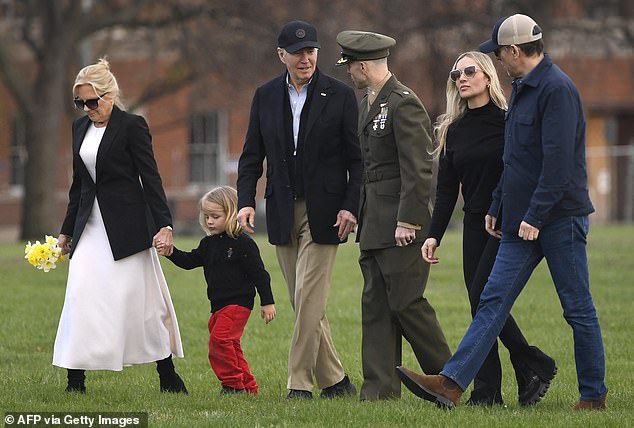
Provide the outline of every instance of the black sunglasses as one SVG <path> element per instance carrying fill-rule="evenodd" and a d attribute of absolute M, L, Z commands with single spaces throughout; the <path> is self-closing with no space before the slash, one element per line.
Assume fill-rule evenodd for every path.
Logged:
<path fill-rule="evenodd" d="M 464 74 L 467 78 L 471 78 L 472 77 L 477 73 L 478 69 L 475 65 L 471 65 L 464 68 L 463 70 L 457 69 L 450 71 L 449 76 L 450 79 L 455 82 L 460 79 L 461 74 L 464 73 Z"/>
<path fill-rule="evenodd" d="M 99 100 L 102 99 L 100 95 L 96 98 L 84 100 L 80 99 L 82 98 L 77 97 L 73 99 L 74 104 L 77 109 L 83 110 L 85 105 L 89 110 L 93 110 L 97 109 L 99 104 Z"/>

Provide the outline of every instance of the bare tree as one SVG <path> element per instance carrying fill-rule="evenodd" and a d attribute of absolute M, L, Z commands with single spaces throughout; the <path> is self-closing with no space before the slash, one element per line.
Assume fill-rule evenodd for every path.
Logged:
<path fill-rule="evenodd" d="M 103 36 L 113 29 L 142 30 L 156 34 L 154 30 L 181 26 L 190 20 L 211 14 L 216 10 L 213 2 L 157 0 L 153 1 L 139 0 L 96 2 L 89 0 L 16 0 L 11 3 L 13 15 L 2 23 L 0 30 L 0 77 L 17 105 L 20 117 L 26 125 L 25 130 L 26 158 L 21 227 L 20 235 L 22 239 L 40 237 L 55 230 L 54 195 L 51 186 L 56 175 L 56 155 L 60 137 L 64 133 L 60 127 L 68 112 L 68 99 L 69 77 L 78 67 L 78 49 L 81 42 L 95 38 L 108 39 Z M 183 64 L 175 60 L 172 69 L 163 80 L 152 82 L 139 101 L 146 101 L 169 90 L 173 90 L 192 80 L 199 70 L 190 63 Z"/>
<path fill-rule="evenodd" d="M 282 69 L 275 57 L 276 36 L 282 24 L 291 19 L 306 19 L 317 26 L 322 47 L 319 67 L 345 80 L 345 71 L 333 67 L 338 51 L 334 36 L 343 29 L 375 30 L 393 36 L 399 41 L 390 63 L 401 81 L 411 86 L 421 96 L 433 117 L 444 109 L 444 88 L 448 69 L 459 52 L 474 49 L 488 35 L 497 17 L 519 12 L 531 15 L 547 30 L 549 48 L 567 54 L 595 54 L 598 49 L 588 49 L 584 40 L 610 40 L 602 52 L 605 56 L 632 49 L 634 3 L 630 0 L 561 0 L 550 2 L 537 2 L 529 0 L 395 0 L 388 2 L 377 0 L 259 0 L 5 0 L 0 7 L 0 14 L 12 11 L 8 19 L 0 19 L 0 78 L 12 97 L 24 122 L 27 156 L 20 237 L 24 239 L 38 237 L 55 230 L 54 192 L 49 189 L 56 175 L 56 153 L 65 130 L 60 128 L 69 114 L 68 90 L 71 78 L 78 69 L 82 43 L 91 43 L 95 51 L 105 51 L 107 46 L 117 46 L 117 50 L 129 50 L 132 55 L 159 55 L 166 50 L 173 54 L 170 66 L 161 76 L 151 79 L 132 103 L 132 108 L 190 83 L 201 89 L 198 102 L 205 104 L 205 95 L 220 88 L 230 94 L 244 94 Z M 558 35 L 568 36 L 568 45 L 577 47 L 575 52 L 559 43 L 550 43 L 550 37 Z"/>

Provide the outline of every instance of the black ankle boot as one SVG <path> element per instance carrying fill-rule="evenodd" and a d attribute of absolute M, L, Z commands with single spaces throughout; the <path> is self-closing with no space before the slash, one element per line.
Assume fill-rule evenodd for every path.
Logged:
<path fill-rule="evenodd" d="M 553 379 L 557 372 L 557 367 L 555 361 L 532 345 L 530 348 L 531 356 L 522 356 L 523 360 L 511 355 L 511 361 L 515 371 L 518 387 L 518 400 L 520 405 L 526 406 L 536 404 L 544 397 L 548 390 Z"/>
<path fill-rule="evenodd" d="M 85 370 L 75 369 L 67 369 L 67 377 L 68 381 L 67 386 L 65 390 L 67 392 L 73 392 L 84 393 L 86 392 L 85 381 Z"/>
<path fill-rule="evenodd" d="M 157 371 L 159 375 L 160 385 L 160 391 L 163 392 L 179 393 L 188 394 L 188 392 L 183 381 L 175 371 L 171 356 L 170 356 L 162 360 L 157 361 Z"/>

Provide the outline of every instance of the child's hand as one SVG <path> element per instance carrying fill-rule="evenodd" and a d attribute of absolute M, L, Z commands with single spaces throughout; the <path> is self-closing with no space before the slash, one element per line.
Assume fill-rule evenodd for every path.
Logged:
<path fill-rule="evenodd" d="M 261 318 L 265 320 L 266 324 L 273 320 L 276 314 L 275 306 L 272 304 L 268 305 L 265 305 L 261 307 Z"/>

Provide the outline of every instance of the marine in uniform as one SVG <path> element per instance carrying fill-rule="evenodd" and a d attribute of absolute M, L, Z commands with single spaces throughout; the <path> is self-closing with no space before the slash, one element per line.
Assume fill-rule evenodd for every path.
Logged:
<path fill-rule="evenodd" d="M 357 240 L 361 252 L 359 261 L 364 279 L 362 299 L 362 362 L 364 379 L 360 399 L 373 400 L 400 397 L 400 382 L 396 369 L 402 362 L 402 337 L 409 342 L 423 371 L 428 374 L 438 373 L 451 354 L 433 308 L 424 296 L 430 266 L 422 260 L 420 251 L 431 216 L 430 198 L 432 174 L 432 158 L 431 123 L 423 104 L 413 91 L 398 81 L 390 72 L 387 63 L 388 50 L 397 43 L 393 38 L 377 33 L 358 31 L 342 31 L 336 38 L 342 50 L 338 65 L 345 65 L 356 87 L 367 91 L 359 106 L 358 134 L 362 155 L 363 168 Z"/>

